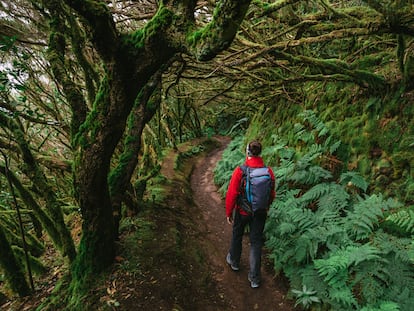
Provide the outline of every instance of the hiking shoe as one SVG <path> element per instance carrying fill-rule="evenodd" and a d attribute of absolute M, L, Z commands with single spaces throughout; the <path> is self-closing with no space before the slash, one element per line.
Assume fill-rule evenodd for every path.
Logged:
<path fill-rule="evenodd" d="M 226 261 L 229 266 L 230 266 L 233 271 L 239 271 L 239 266 L 234 263 L 233 262 L 231 259 L 230 253 L 228 253 L 226 257 Z"/>
<path fill-rule="evenodd" d="M 249 277 L 248 276 L 249 283 L 250 281 L 251 288 L 256 288 L 260 287 L 260 282 L 254 281 Z"/>

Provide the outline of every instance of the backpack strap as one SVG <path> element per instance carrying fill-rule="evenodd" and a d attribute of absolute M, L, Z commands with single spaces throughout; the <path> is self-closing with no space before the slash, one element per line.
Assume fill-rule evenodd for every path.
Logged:
<path fill-rule="evenodd" d="M 239 187 L 239 194 L 237 199 L 238 203 L 239 208 L 240 207 L 246 212 L 250 215 L 253 215 L 253 211 L 250 204 L 247 199 L 246 194 L 246 185 L 249 181 L 248 182 L 249 175 L 248 177 L 249 171 L 249 167 L 245 165 L 241 165 L 239 166 L 242 171 L 242 176 L 241 181 Z"/>
<path fill-rule="evenodd" d="M 242 172 L 242 176 L 241 181 L 239 187 L 239 191 L 240 195 L 243 195 L 244 191 L 244 185 L 243 185 L 245 182 L 247 174 L 247 166 L 245 165 L 240 165 L 239 168 L 240 168 Z"/>

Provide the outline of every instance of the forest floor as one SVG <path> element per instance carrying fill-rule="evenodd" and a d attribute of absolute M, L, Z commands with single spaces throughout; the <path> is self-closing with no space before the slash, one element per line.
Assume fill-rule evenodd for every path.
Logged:
<path fill-rule="evenodd" d="M 168 154 L 164 159 L 161 173 L 165 178 L 162 192 L 164 197 L 158 202 L 154 200 L 152 207 L 146 208 L 136 216 L 128 218 L 121 225 L 122 232 L 116 263 L 102 278 L 97 280 L 96 286 L 85 299 L 85 310 L 113 310 L 132 311 L 137 310 L 150 311 L 157 310 L 180 311 L 229 311 L 233 310 L 288 311 L 301 310 L 294 307 L 294 302 L 287 298 L 288 282 L 281 276 L 275 276 L 270 260 L 264 255 L 262 270 L 262 285 L 256 289 L 252 289 L 247 279 L 248 267 L 248 235 L 244 239 L 240 272 L 233 272 L 225 261 L 231 237 L 231 226 L 226 222 L 224 206 L 224 201 L 218 192 L 213 180 L 213 171 L 230 139 L 223 137 L 216 137 L 208 146 L 208 150 L 194 157 L 179 157 L 204 141 L 193 141 Z M 42 286 L 33 296 L 8 302 L 0 306 L 0 310 L 39 310 L 38 305 L 52 293 L 55 282 L 42 282 L 50 286 Z M 68 310 L 63 306 L 51 306 L 46 310 Z"/>

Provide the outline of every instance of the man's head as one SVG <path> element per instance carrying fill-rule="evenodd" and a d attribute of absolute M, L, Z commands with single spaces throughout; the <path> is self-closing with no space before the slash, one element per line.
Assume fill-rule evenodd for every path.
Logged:
<path fill-rule="evenodd" d="M 258 156 L 261 154 L 262 148 L 261 143 L 255 139 L 248 144 L 246 148 L 246 152 L 247 156 L 251 157 Z"/>

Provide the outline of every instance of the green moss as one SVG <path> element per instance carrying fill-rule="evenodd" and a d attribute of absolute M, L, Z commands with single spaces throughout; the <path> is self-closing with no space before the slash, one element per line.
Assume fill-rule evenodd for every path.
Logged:
<path fill-rule="evenodd" d="M 100 122 L 100 116 L 104 116 L 107 115 L 109 106 L 109 93 L 110 89 L 109 80 L 107 76 L 102 79 L 99 91 L 96 96 L 93 108 L 87 117 L 85 121 L 80 127 L 73 140 L 73 144 L 80 147 L 85 148 L 91 144 L 93 144 L 96 138 L 96 135 L 101 125 Z"/>
<path fill-rule="evenodd" d="M 204 33 L 204 28 L 203 28 L 196 31 L 192 31 L 188 33 L 187 38 L 188 39 L 186 39 L 189 44 L 189 45 L 194 47 L 197 43 L 199 41 L 200 41 Z"/>
<path fill-rule="evenodd" d="M 402 129 L 400 124 L 398 118 L 394 118 L 390 120 L 385 120 L 385 125 L 379 130 L 375 131 L 376 137 L 377 142 L 378 140 L 379 147 L 389 153 L 392 153 L 395 148 L 398 147 L 399 141 L 401 137 L 402 133 Z"/>
<path fill-rule="evenodd" d="M 360 171 L 363 176 L 369 176 L 371 172 L 372 168 L 371 167 L 371 161 L 365 157 L 359 160 L 357 165 L 359 173 Z"/>
<path fill-rule="evenodd" d="M 174 15 L 172 11 L 163 6 L 161 6 L 151 20 L 147 23 L 143 29 L 138 30 L 124 38 L 125 42 L 133 45 L 139 49 L 144 47 L 145 41 L 149 40 L 156 35 L 162 31 L 162 29 L 167 27 L 174 22 Z"/>

